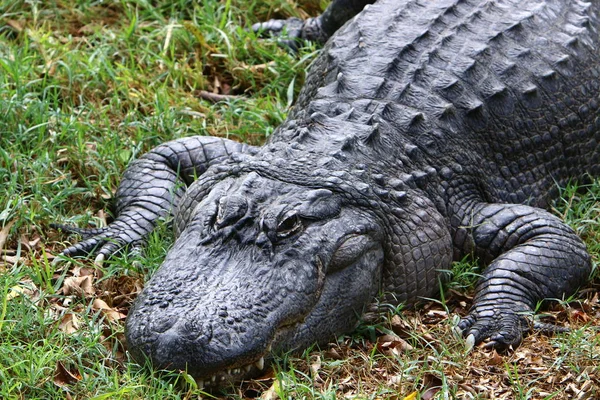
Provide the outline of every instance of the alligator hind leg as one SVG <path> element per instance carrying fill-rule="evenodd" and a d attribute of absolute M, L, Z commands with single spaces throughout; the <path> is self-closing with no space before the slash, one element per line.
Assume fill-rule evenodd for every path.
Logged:
<path fill-rule="evenodd" d="M 251 28 L 257 32 L 261 31 L 266 32 L 274 36 L 280 36 L 287 30 L 287 37 L 279 39 L 281 43 L 294 50 L 297 49 L 299 40 L 308 40 L 323 43 L 331 36 L 347 21 L 359 13 L 366 5 L 374 3 L 376 0 L 334 0 L 320 16 L 313 18 L 309 18 L 304 21 L 298 18 L 291 18 L 284 20 L 273 19 L 265 22 L 254 24 Z"/>
<path fill-rule="evenodd" d="M 591 272 L 591 260 L 584 244 L 574 231 L 556 217 L 541 209 L 522 205 L 504 204 L 481 204 L 472 208 L 468 218 L 464 218 L 463 226 L 456 228 L 455 243 L 465 249 L 471 249 L 483 261 L 492 263 L 484 270 L 476 289 L 474 302 L 468 316 L 459 323 L 458 327 L 467 338 L 470 346 L 489 339 L 487 346 L 502 349 L 519 345 L 524 333 L 531 329 L 530 317 L 538 302 L 547 299 L 560 299 L 573 293 L 585 282 Z"/>
<path fill-rule="evenodd" d="M 108 227 L 97 229 L 82 229 L 53 224 L 54 226 L 67 231 L 82 234 L 84 240 L 63 250 L 62 254 L 70 257 L 97 252 L 96 262 L 100 262 L 128 244 L 134 246 L 140 245 L 154 228 L 159 219 L 168 216 L 179 202 L 187 186 L 212 165 L 230 161 L 234 153 L 254 153 L 256 148 L 226 139 L 204 136 L 195 136 L 168 142 L 158 146 L 130 164 L 126 170 L 116 193 L 116 218 Z"/>

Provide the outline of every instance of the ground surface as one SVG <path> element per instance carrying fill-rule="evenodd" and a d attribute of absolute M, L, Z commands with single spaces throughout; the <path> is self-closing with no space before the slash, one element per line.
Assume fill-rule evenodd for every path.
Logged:
<path fill-rule="evenodd" d="M 86 227 L 105 223 L 111 197 L 129 160 L 163 141 L 194 134 L 216 135 L 259 144 L 281 123 L 301 84 L 304 69 L 314 56 L 316 47 L 306 47 L 293 57 L 270 40 L 262 41 L 243 28 L 266 18 L 314 13 L 322 4 L 297 6 L 284 0 L 252 1 L 48 0 L 0 0 L 0 302 L 0 399 L 87 399 L 190 398 L 208 397 L 185 372 L 158 373 L 130 362 L 123 339 L 123 322 L 130 305 L 146 278 L 157 268 L 170 243 L 169 229 L 163 228 L 153 235 L 144 255 L 121 255 L 98 267 L 86 259 L 56 266 L 50 263 L 56 253 L 76 239 L 48 227 L 54 221 Z M 575 297 L 553 303 L 543 320 L 573 328 L 572 333 L 549 337 L 533 333 L 517 350 L 504 355 L 478 348 L 465 355 L 464 341 L 451 333 L 457 316 L 466 312 L 471 300 L 475 262 L 456 265 L 453 282 L 445 291 L 444 301 L 430 301 L 416 312 L 403 312 L 380 304 L 384 317 L 368 316 L 355 333 L 322 348 L 293 356 L 282 356 L 262 378 L 211 395 L 220 398 L 361 398 L 422 399 L 439 398 L 567 399 L 600 398 L 599 275 Z M 556 209 L 586 240 L 597 264 L 600 253 L 600 184 L 584 188 L 567 188 Z M 219 103 L 210 101 L 211 94 L 225 95 Z"/>

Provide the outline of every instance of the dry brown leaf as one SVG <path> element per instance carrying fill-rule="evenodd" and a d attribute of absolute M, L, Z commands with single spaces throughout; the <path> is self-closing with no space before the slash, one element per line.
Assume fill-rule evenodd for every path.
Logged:
<path fill-rule="evenodd" d="M 92 304 L 93 310 L 100 310 L 105 317 L 111 322 L 115 322 L 126 318 L 126 315 L 110 307 L 109 307 L 107 303 L 100 299 L 95 299 Z"/>
<path fill-rule="evenodd" d="M 445 319 L 448 317 L 448 313 L 446 311 L 442 310 L 429 310 L 426 314 L 427 317 L 438 319 Z"/>
<path fill-rule="evenodd" d="M 9 235 L 9 231 L 16 221 L 16 218 L 6 224 L 0 231 L 0 250 L 2 250 L 3 249 Z"/>
<path fill-rule="evenodd" d="M 75 314 L 71 313 L 68 313 L 63 316 L 59 325 L 59 329 L 65 333 L 70 334 L 74 333 L 75 332 L 79 329 L 79 322 L 78 318 Z"/>
<path fill-rule="evenodd" d="M 103 293 L 102 297 L 114 307 L 125 308 L 129 308 L 133 300 L 141 291 L 143 287 L 143 282 L 140 277 L 122 276 L 117 278 L 112 277 L 103 280 L 99 285 L 99 289 Z"/>
<path fill-rule="evenodd" d="M 336 360 L 341 360 L 345 358 L 334 348 L 331 348 L 326 351 L 325 351 L 324 355 L 328 358 L 330 358 Z"/>
<path fill-rule="evenodd" d="M 96 278 L 101 278 L 102 276 L 102 271 L 96 268 L 80 267 L 78 273 L 79 271 L 79 276 L 90 276 Z"/>
<path fill-rule="evenodd" d="M 493 350 L 488 361 L 488 365 L 502 365 L 504 364 L 504 360 L 502 356 L 499 355 L 496 350 Z"/>
<path fill-rule="evenodd" d="M 391 320 L 391 327 L 393 332 L 398 335 L 402 337 L 408 337 L 410 336 L 410 332 L 412 332 L 412 327 L 398 315 L 394 315 Z"/>
<path fill-rule="evenodd" d="M 6 24 L 13 28 L 13 29 L 19 33 L 21 33 L 23 30 L 24 29 L 22 23 L 18 21 L 10 19 L 6 20 L 5 19 Z"/>
<path fill-rule="evenodd" d="M 314 361 L 310 365 L 310 369 L 311 375 L 317 386 L 319 386 L 324 383 L 324 381 L 319 374 L 319 370 L 321 369 L 322 364 L 320 355 L 316 355 L 318 356 L 314 357 Z"/>
<path fill-rule="evenodd" d="M 92 277 L 88 276 L 76 277 L 72 276 L 65 279 L 62 289 L 63 294 L 68 295 L 82 295 L 86 297 L 92 296 L 95 292 L 92 283 Z"/>
<path fill-rule="evenodd" d="M 19 256 L 3 256 L 2 259 L 6 264 L 11 264 L 9 265 L 13 266 L 21 260 L 21 257 Z"/>
<path fill-rule="evenodd" d="M 29 251 L 33 250 L 37 248 L 41 241 L 41 237 L 36 233 L 33 238 L 31 238 L 26 234 L 22 234 L 20 237 L 20 243 Z"/>
<path fill-rule="evenodd" d="M 440 391 L 442 383 L 441 379 L 434 375 L 430 374 L 426 374 L 424 377 L 424 389 L 420 399 L 425 400 L 430 400 L 435 397 L 436 393 Z"/>
<path fill-rule="evenodd" d="M 279 399 L 277 392 L 279 384 L 279 380 L 275 380 L 268 390 L 264 392 L 263 393 L 260 397 L 261 400 L 274 400 Z"/>
<path fill-rule="evenodd" d="M 586 313 L 582 310 L 576 309 L 570 309 L 569 316 L 571 320 L 584 323 L 588 323 L 590 321 L 591 317 Z"/>
<path fill-rule="evenodd" d="M 53 381 L 57 386 L 62 387 L 75 383 L 82 379 L 81 375 L 77 372 L 74 373 L 70 371 L 58 360 L 56 367 Z"/>
<path fill-rule="evenodd" d="M 393 356 L 397 356 L 406 351 L 412 350 L 413 348 L 410 344 L 403 339 L 396 335 L 387 334 L 382 336 L 378 337 L 377 342 L 377 349 L 381 352 L 386 355 Z"/>
<path fill-rule="evenodd" d="M 86 141 L 85 146 L 88 151 L 96 151 L 97 149 L 97 143 L 93 142 L 87 142 Z"/>

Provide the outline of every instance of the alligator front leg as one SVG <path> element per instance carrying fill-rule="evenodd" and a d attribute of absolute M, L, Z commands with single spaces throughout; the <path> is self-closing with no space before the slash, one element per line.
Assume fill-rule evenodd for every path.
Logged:
<path fill-rule="evenodd" d="M 256 148 L 226 139 L 204 136 L 195 136 L 171 141 L 158 146 L 130 164 L 126 170 L 116 193 L 116 219 L 107 227 L 96 229 L 82 229 L 59 225 L 53 225 L 67 231 L 82 234 L 84 240 L 63 250 L 62 254 L 69 257 L 97 252 L 96 262 L 100 262 L 122 248 L 128 245 L 136 246 L 141 244 L 156 225 L 159 219 L 167 216 L 178 204 L 187 186 L 198 176 L 202 174 L 212 165 L 229 161 L 235 153 L 254 153 Z"/>
<path fill-rule="evenodd" d="M 292 49 L 297 50 L 299 40 L 306 40 L 324 43 L 347 21 L 359 13 L 366 5 L 374 3 L 376 0 L 334 0 L 320 16 L 303 20 L 296 18 L 291 18 L 284 20 L 273 19 L 265 22 L 254 24 L 251 28 L 256 32 L 266 32 L 274 36 L 281 36 L 285 31 L 287 34 L 285 38 L 281 38 L 279 42 Z"/>
<path fill-rule="evenodd" d="M 463 225 L 456 230 L 455 241 L 461 242 L 484 262 L 492 261 L 484 271 L 476 289 L 474 302 L 468 316 L 459 323 L 458 327 L 467 337 L 468 346 L 472 346 L 488 339 L 487 347 L 502 349 L 517 346 L 521 341 L 524 333 L 531 329 L 531 316 L 538 302 L 547 299 L 559 299 L 574 293 L 587 279 L 591 270 L 591 260 L 584 244 L 574 231 L 558 218 L 543 210 L 529 206 L 508 204 L 481 204 L 472 208 L 471 212 L 463 218 Z"/>

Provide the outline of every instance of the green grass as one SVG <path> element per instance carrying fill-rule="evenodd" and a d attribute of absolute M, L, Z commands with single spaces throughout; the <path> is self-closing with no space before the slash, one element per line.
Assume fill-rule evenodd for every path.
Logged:
<path fill-rule="evenodd" d="M 272 17 L 305 16 L 320 9 L 319 1 L 300 9 L 286 0 L 253 1 L 249 0 L 152 2 L 143 0 L 97 1 L 87 0 L 15 1 L 0 0 L 0 226 L 3 258 L 0 262 L 0 399 L 83 399 L 194 398 L 206 396 L 187 374 L 160 373 L 131 362 L 123 346 L 123 320 L 98 309 L 93 300 L 101 299 L 113 310 L 125 312 L 146 278 L 158 267 L 172 239 L 165 225 L 152 235 L 144 254 L 116 256 L 97 269 L 88 259 L 56 266 L 49 262 L 72 238 L 48 228 L 51 221 L 86 226 L 103 223 L 105 217 L 97 210 L 110 209 L 110 199 L 129 160 L 165 141 L 194 134 L 223 136 L 260 145 L 281 122 L 300 87 L 304 71 L 317 50 L 310 46 L 291 56 L 270 40 L 260 40 L 244 27 Z M 403 398 L 414 392 L 425 393 L 428 388 L 439 387 L 443 397 L 487 398 L 483 388 L 491 386 L 513 398 L 549 398 L 569 385 L 599 394 L 600 339 L 589 326 L 598 326 L 597 273 L 587 292 L 549 312 L 558 319 L 572 321 L 574 333 L 550 338 L 532 335 L 513 355 L 501 356 L 478 349 L 465 357 L 463 340 L 451 336 L 453 321 L 446 311 L 465 312 L 476 273 L 472 261 L 456 265 L 453 281 L 443 303 L 431 302 L 416 314 L 387 307 L 383 318 L 368 317 L 357 332 L 325 347 L 279 358 L 271 376 L 214 394 L 219 397 L 246 398 L 272 394 L 284 398 L 338 398 L 345 395 L 363 398 Z M 596 262 L 600 253 L 599 182 L 585 188 L 567 187 L 556 211 L 585 238 Z M 225 103 L 212 104 L 199 98 L 200 91 L 217 88 L 239 96 Z M 92 281 L 92 293 L 64 292 L 73 276 L 87 276 Z"/>

